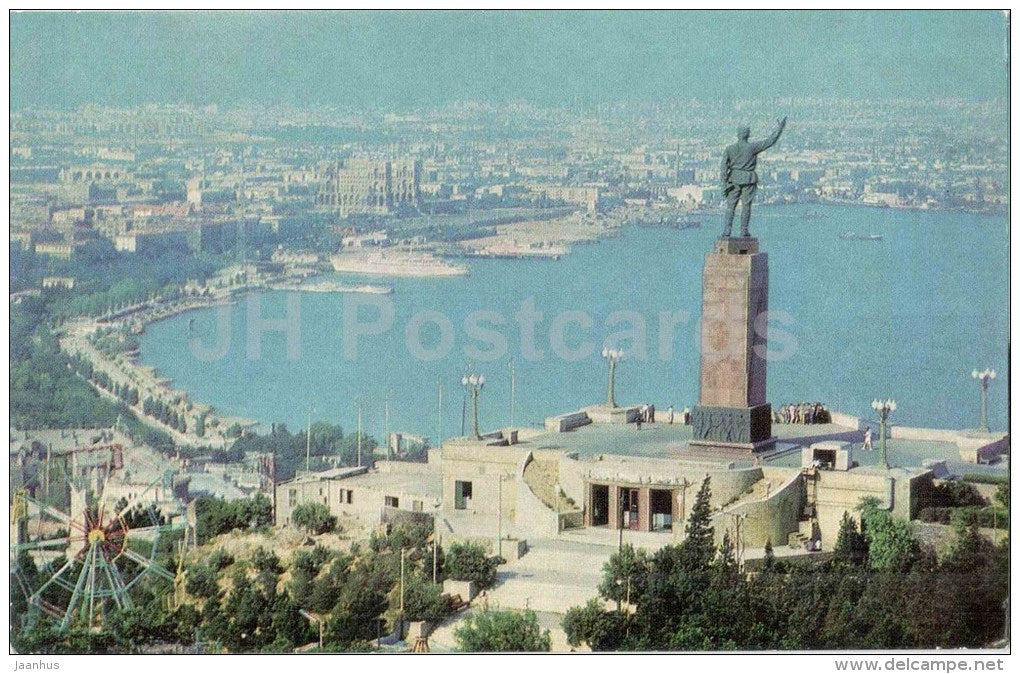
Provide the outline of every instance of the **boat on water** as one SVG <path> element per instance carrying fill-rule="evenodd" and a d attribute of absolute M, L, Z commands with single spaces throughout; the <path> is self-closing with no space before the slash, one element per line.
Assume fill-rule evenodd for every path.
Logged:
<path fill-rule="evenodd" d="M 351 293 L 374 294 L 392 294 L 394 289 L 390 286 L 364 284 L 350 285 L 324 282 L 323 283 L 306 284 L 298 287 L 296 289 L 308 292 L 331 293 Z"/>
<path fill-rule="evenodd" d="M 485 247 L 475 248 L 471 247 L 463 249 L 461 253 L 462 257 L 469 257 L 499 259 L 544 259 L 557 261 L 571 251 L 567 246 L 551 244 L 547 244 L 537 247 L 522 245 L 493 245 Z"/>
<path fill-rule="evenodd" d="M 273 289 L 321 293 L 345 293 L 378 294 L 388 295 L 393 293 L 393 287 L 384 285 L 362 284 L 346 284 L 330 282 L 304 283 L 295 282 L 274 285 Z"/>
<path fill-rule="evenodd" d="M 852 232 L 843 232 L 838 235 L 840 239 L 847 240 L 875 241 L 879 241 L 883 240 L 883 235 L 879 234 L 859 234 Z"/>
<path fill-rule="evenodd" d="M 343 253 L 332 256 L 329 261 L 336 272 L 354 274 L 401 277 L 450 277 L 467 275 L 469 271 L 467 265 L 453 264 L 428 253 L 419 253 L 396 251 L 381 251 L 369 253 Z"/>
<path fill-rule="evenodd" d="M 681 230 L 686 229 L 701 228 L 701 221 L 697 220 L 674 218 L 659 218 L 659 221 L 649 220 L 640 220 L 635 223 L 640 227 L 647 228 L 664 228 Z"/>

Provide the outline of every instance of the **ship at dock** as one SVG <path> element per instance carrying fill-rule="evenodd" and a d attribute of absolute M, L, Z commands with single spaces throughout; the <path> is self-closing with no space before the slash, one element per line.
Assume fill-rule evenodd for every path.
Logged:
<path fill-rule="evenodd" d="M 272 289 L 320 293 L 343 293 L 376 294 L 388 295 L 393 293 L 393 286 L 366 284 L 346 284 L 330 282 L 318 282 L 310 283 L 292 282 L 274 284 Z"/>
<path fill-rule="evenodd" d="M 398 277 L 451 277 L 468 275 L 467 265 L 453 264 L 428 253 L 390 250 L 366 253 L 340 253 L 330 258 L 331 265 L 336 272 L 351 274 Z"/>
<path fill-rule="evenodd" d="M 845 240 L 874 241 L 883 241 L 883 235 L 871 233 L 867 234 L 860 234 L 852 232 L 843 232 L 838 235 L 838 239 Z"/>

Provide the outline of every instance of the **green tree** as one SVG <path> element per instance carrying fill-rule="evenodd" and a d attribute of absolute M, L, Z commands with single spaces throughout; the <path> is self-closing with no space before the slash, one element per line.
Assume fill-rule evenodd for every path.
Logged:
<path fill-rule="evenodd" d="M 1010 486 L 1008 482 L 1003 482 L 996 488 L 995 498 L 1008 510 L 1010 506 Z"/>
<path fill-rule="evenodd" d="M 491 557 L 487 555 L 485 548 L 480 545 L 468 543 L 453 543 L 444 557 L 443 573 L 445 578 L 461 581 L 474 581 L 478 590 L 492 586 L 497 577 L 497 569 L 502 560 L 498 557 Z"/>
<path fill-rule="evenodd" d="M 920 557 L 920 549 L 911 531 L 908 523 L 893 516 L 888 512 L 879 508 L 876 499 L 863 499 L 861 505 L 861 528 L 868 546 L 868 563 L 873 570 L 894 570 L 901 571 L 908 570 Z"/>
<path fill-rule="evenodd" d="M 842 518 L 834 550 L 834 559 L 839 563 L 860 566 L 868 560 L 868 549 L 866 537 L 860 532 L 854 519 L 845 511 Z"/>
<path fill-rule="evenodd" d="M 337 523 L 336 517 L 330 514 L 328 507 L 321 503 L 315 502 L 313 503 L 303 503 L 295 507 L 292 513 L 292 520 L 295 525 L 303 528 L 314 534 L 323 534 L 334 530 Z"/>
<path fill-rule="evenodd" d="M 598 587 L 599 595 L 605 599 L 616 602 L 618 607 L 622 601 L 629 599 L 633 601 L 642 596 L 647 588 L 647 581 L 650 568 L 650 561 L 644 549 L 636 549 L 630 544 L 626 544 L 618 551 L 613 553 L 604 566 L 602 579 Z"/>
<path fill-rule="evenodd" d="M 619 612 L 607 611 L 597 599 L 591 599 L 585 605 L 571 607 L 565 615 L 562 624 L 569 644 L 576 647 L 585 644 L 594 651 L 613 651 L 619 649 L 625 637 L 627 628 L 626 624 L 632 617 Z"/>
<path fill-rule="evenodd" d="M 714 529 L 711 524 L 711 496 L 710 477 L 706 476 L 697 492 L 686 529 L 686 534 L 683 545 L 693 564 L 703 566 L 709 564 L 715 556 Z"/>
<path fill-rule="evenodd" d="M 406 574 L 404 586 L 404 610 L 406 619 L 412 621 L 426 621 L 435 622 L 443 618 L 451 612 L 449 600 L 442 595 L 442 585 L 432 583 L 430 579 L 426 579 L 421 573 Z M 390 609 L 399 609 L 400 599 L 400 589 L 398 583 L 391 592 Z"/>
<path fill-rule="evenodd" d="M 388 604 L 385 594 L 376 587 L 368 584 L 351 582 L 345 585 L 327 623 L 324 636 L 327 648 L 344 650 L 359 642 L 365 642 L 375 638 L 378 630 L 377 624 Z"/>
<path fill-rule="evenodd" d="M 200 564 L 189 567 L 186 571 L 186 589 L 188 593 L 196 597 L 203 598 L 209 598 L 215 596 L 218 591 L 217 575 L 216 570 L 205 564 Z"/>
<path fill-rule="evenodd" d="M 275 576 L 285 571 L 278 556 L 272 551 L 260 546 L 253 553 L 251 559 L 251 564 L 255 571 L 260 573 L 268 572 Z"/>
<path fill-rule="evenodd" d="M 489 611 L 469 615 L 462 626 L 456 629 L 454 633 L 461 651 L 466 652 L 548 652 L 551 648 L 551 638 L 548 630 L 542 631 L 534 612 L 530 611 L 519 612 L 509 611 Z"/>

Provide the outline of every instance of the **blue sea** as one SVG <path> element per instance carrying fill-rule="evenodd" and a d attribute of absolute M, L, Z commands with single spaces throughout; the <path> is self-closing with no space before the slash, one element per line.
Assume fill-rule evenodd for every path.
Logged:
<path fill-rule="evenodd" d="M 272 291 L 250 296 L 228 308 L 210 308 L 179 315 L 149 326 L 142 340 L 142 363 L 154 366 L 197 400 L 210 403 L 225 413 L 296 428 L 304 426 L 307 416 L 353 429 L 360 400 L 365 431 L 381 436 L 384 429 L 446 438 L 460 433 L 465 406 L 470 431 L 470 409 L 460 379 L 467 372 L 486 376 L 479 410 L 482 428 L 504 427 L 511 422 L 511 367 L 514 373 L 513 422 L 539 425 L 544 417 L 606 400 L 607 366 L 600 353 L 607 338 L 625 351 L 616 374 L 617 403 L 653 403 L 659 408 L 692 406 L 697 402 L 701 274 L 704 258 L 721 228 L 715 215 L 693 230 L 625 228 L 621 236 L 579 246 L 561 260 L 471 260 L 469 276 L 449 279 L 376 279 L 330 276 L 330 280 L 392 284 L 395 293 L 385 296 Z M 993 429 L 1007 430 L 1008 223 L 1005 217 L 836 206 L 758 207 L 750 228 L 770 257 L 770 298 L 768 392 L 771 403 L 822 401 L 837 410 L 867 417 L 874 397 L 897 400 L 896 424 L 949 428 L 974 428 L 979 424 L 980 386 L 969 373 L 991 366 L 999 375 L 990 388 L 990 421 Z M 883 241 L 841 240 L 838 233 L 883 234 Z"/>

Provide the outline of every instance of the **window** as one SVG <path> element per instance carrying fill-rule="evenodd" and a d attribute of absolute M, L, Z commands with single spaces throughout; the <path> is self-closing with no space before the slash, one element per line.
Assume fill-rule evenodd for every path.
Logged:
<path fill-rule="evenodd" d="M 288 500 L 289 504 L 293 505 L 297 498 L 297 489 L 289 489 Z"/>
<path fill-rule="evenodd" d="M 399 498 L 391 496 L 385 496 L 385 507 L 399 508 Z"/>
<path fill-rule="evenodd" d="M 353 490 L 345 489 L 341 489 L 339 493 L 339 502 L 342 504 L 353 504 Z"/>
<path fill-rule="evenodd" d="M 420 500 L 414 500 L 412 503 L 412 510 L 415 512 L 423 512 L 423 502 Z"/>
<path fill-rule="evenodd" d="M 468 507 L 472 498 L 472 483 L 468 481 L 455 481 L 455 509 L 462 510 Z"/>

